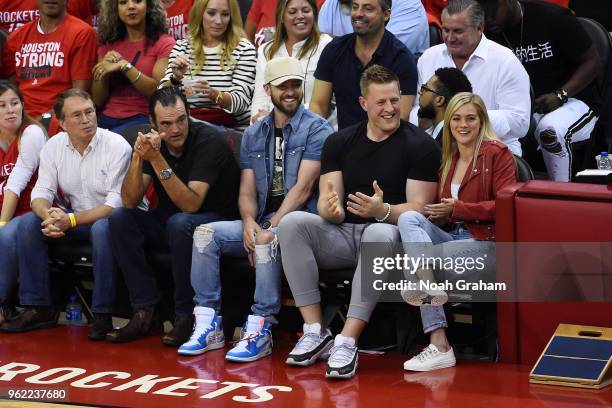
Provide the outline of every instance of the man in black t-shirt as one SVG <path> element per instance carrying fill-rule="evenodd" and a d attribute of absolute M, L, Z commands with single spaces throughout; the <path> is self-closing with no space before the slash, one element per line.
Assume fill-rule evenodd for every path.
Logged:
<path fill-rule="evenodd" d="M 124 181 L 121 192 L 124 208 L 117 209 L 108 217 L 114 256 L 124 276 L 134 313 L 128 325 L 107 335 L 108 340 L 122 342 L 134 340 L 161 328 L 154 317 L 154 309 L 160 298 L 152 268 L 146 261 L 145 248 L 170 249 L 174 281 L 175 319 L 173 330 L 163 338 L 163 344 L 177 346 L 188 339 L 193 325 L 193 291 L 190 281 L 192 238 L 195 227 L 203 223 L 238 218 L 237 202 L 240 171 L 229 145 L 217 131 L 206 125 L 189 121 L 189 114 L 185 97 L 174 88 L 164 88 L 155 92 L 150 99 L 149 108 L 155 129 L 146 134 L 140 133 L 135 143 L 130 167 Z M 144 212 L 137 208 L 151 180 L 159 200 L 156 209 Z"/>
<path fill-rule="evenodd" d="M 380 65 L 373 65 L 364 71 L 360 84 L 362 95 L 359 99 L 362 109 L 367 112 L 368 121 L 348 127 L 329 137 L 324 145 L 321 162 L 320 195 L 317 207 L 319 216 L 303 212 L 294 212 L 285 216 L 279 225 L 278 235 L 283 257 L 283 267 L 295 300 L 304 320 L 304 334 L 287 358 L 287 364 L 306 366 L 312 364 L 332 347 L 327 366 L 326 377 L 349 378 L 355 374 L 357 363 L 357 340 L 364 328 L 377 302 L 361 297 L 361 269 L 358 253 L 361 242 L 378 242 L 391 244 L 400 240 L 399 232 L 395 224 L 401 213 L 410 210 L 421 211 L 424 205 L 435 201 L 440 161 L 440 149 L 432 138 L 416 127 L 400 120 L 401 95 L 398 76 Z M 353 281 L 351 301 L 346 323 L 342 332 L 333 341 L 329 330 L 323 330 L 318 285 L 319 269 L 356 268 Z M 391 256 L 392 245 L 384 245 L 390 252 L 380 256 Z"/>
<path fill-rule="evenodd" d="M 569 10 L 538 1 L 520 0 L 480 0 L 485 10 L 487 35 L 493 40 L 512 49 L 528 72 L 535 95 L 534 108 L 534 118 L 537 123 L 535 135 L 542 149 L 544 159 L 550 178 L 559 181 L 569 181 L 571 177 L 571 143 L 588 139 L 597 121 L 597 111 L 601 103 L 600 99 L 589 86 L 596 77 L 599 69 L 599 60 L 597 52 L 590 38 L 577 19 Z"/>

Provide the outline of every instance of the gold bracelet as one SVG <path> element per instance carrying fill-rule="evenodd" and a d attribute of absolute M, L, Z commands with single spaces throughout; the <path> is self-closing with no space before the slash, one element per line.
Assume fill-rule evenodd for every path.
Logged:
<path fill-rule="evenodd" d="M 73 228 L 77 226 L 77 223 L 76 218 L 74 213 L 68 213 L 68 215 L 70 222 L 72 228 Z"/>
<path fill-rule="evenodd" d="M 219 91 L 216 98 L 215 99 L 215 104 L 221 106 L 221 102 L 223 101 L 223 92 L 221 91 Z"/>

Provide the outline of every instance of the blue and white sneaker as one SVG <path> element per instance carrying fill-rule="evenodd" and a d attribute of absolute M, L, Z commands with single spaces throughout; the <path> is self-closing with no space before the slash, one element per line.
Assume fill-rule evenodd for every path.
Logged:
<path fill-rule="evenodd" d="M 225 344 L 221 316 L 217 315 L 214 309 L 206 307 L 196 306 L 194 310 L 195 322 L 193 332 L 189 340 L 178 348 L 178 355 L 199 355 L 211 350 L 223 348 Z"/>
<path fill-rule="evenodd" d="M 257 360 L 267 356 L 271 354 L 273 345 L 272 338 L 271 327 L 270 323 L 265 321 L 264 317 L 253 315 L 249 315 L 242 332 L 241 340 L 226 354 L 226 360 L 236 362 L 249 362 Z"/>

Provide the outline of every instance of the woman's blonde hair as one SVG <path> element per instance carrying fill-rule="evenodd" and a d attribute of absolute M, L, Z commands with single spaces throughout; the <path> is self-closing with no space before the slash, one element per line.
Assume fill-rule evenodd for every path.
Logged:
<path fill-rule="evenodd" d="M 276 53 L 281 46 L 283 42 L 287 40 L 288 36 L 286 28 L 284 25 L 284 19 L 289 3 L 293 0 L 278 0 L 275 13 L 276 23 L 274 38 L 265 47 L 264 52 L 267 59 L 270 60 Z M 314 53 L 319 45 L 320 37 L 321 35 L 318 26 L 318 9 L 315 0 L 306 0 L 313 10 L 313 24 L 311 32 L 308 36 L 303 47 L 302 48 L 296 58 L 301 60 L 307 55 Z"/>
<path fill-rule="evenodd" d="M 227 0 L 230 12 L 230 21 L 226 30 L 223 36 L 223 43 L 219 54 L 221 68 L 227 71 L 233 68 L 235 62 L 231 54 L 240 42 L 243 32 L 240 10 L 237 0 Z M 196 0 L 189 14 L 189 42 L 194 55 L 195 66 L 192 72 L 199 72 L 205 64 L 206 60 L 203 48 L 204 46 L 204 29 L 202 25 L 203 15 L 210 0 Z"/>
<path fill-rule="evenodd" d="M 457 143 L 451 132 L 450 126 L 453 115 L 462 107 L 468 104 L 472 104 L 475 108 L 480 121 L 481 127 L 476 142 L 472 164 L 472 172 L 475 167 L 478 154 L 483 140 L 499 140 L 493 130 L 488 116 L 486 107 L 481 97 L 475 94 L 467 92 L 460 92 L 451 98 L 447 106 L 444 118 L 441 170 L 439 191 L 442 191 L 450 169 L 453 157 L 458 150 Z"/>

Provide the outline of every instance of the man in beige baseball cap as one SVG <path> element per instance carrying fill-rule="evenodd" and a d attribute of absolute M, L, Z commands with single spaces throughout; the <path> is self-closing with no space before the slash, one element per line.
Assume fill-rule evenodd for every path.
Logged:
<path fill-rule="evenodd" d="M 219 261 L 222 254 L 248 258 L 256 271 L 256 282 L 252 312 L 245 323 L 242 339 L 226 355 L 227 360 L 235 362 L 251 362 L 270 355 L 272 351 L 272 331 L 280 311 L 282 264 L 276 236 L 276 228 L 281 219 L 290 212 L 298 210 L 316 212 L 316 188 L 320 170 L 320 161 L 323 144 L 333 130 L 326 120 L 306 109 L 302 104 L 304 75 L 299 60 L 290 57 L 270 59 L 264 72 L 265 90 L 271 98 L 274 107 L 271 112 L 245 130 L 241 144 L 240 158 L 241 174 L 239 207 L 242 220 L 209 223 L 204 227 L 201 243 L 194 241 L 197 249 L 193 251 L 191 277 L 195 293 L 195 307 L 196 323 L 193 333 L 216 333 L 210 336 L 193 335 L 190 340 L 178 349 L 180 355 L 196 355 L 224 345 L 224 339 L 220 317 L 221 289 Z M 216 339 L 214 344 L 209 342 L 209 338 Z"/>
<path fill-rule="evenodd" d="M 264 84 L 269 84 L 277 86 L 290 79 L 294 79 L 304 81 L 304 74 L 300 62 L 296 58 L 290 57 L 280 57 L 270 60 L 267 64 L 264 73 Z"/>

